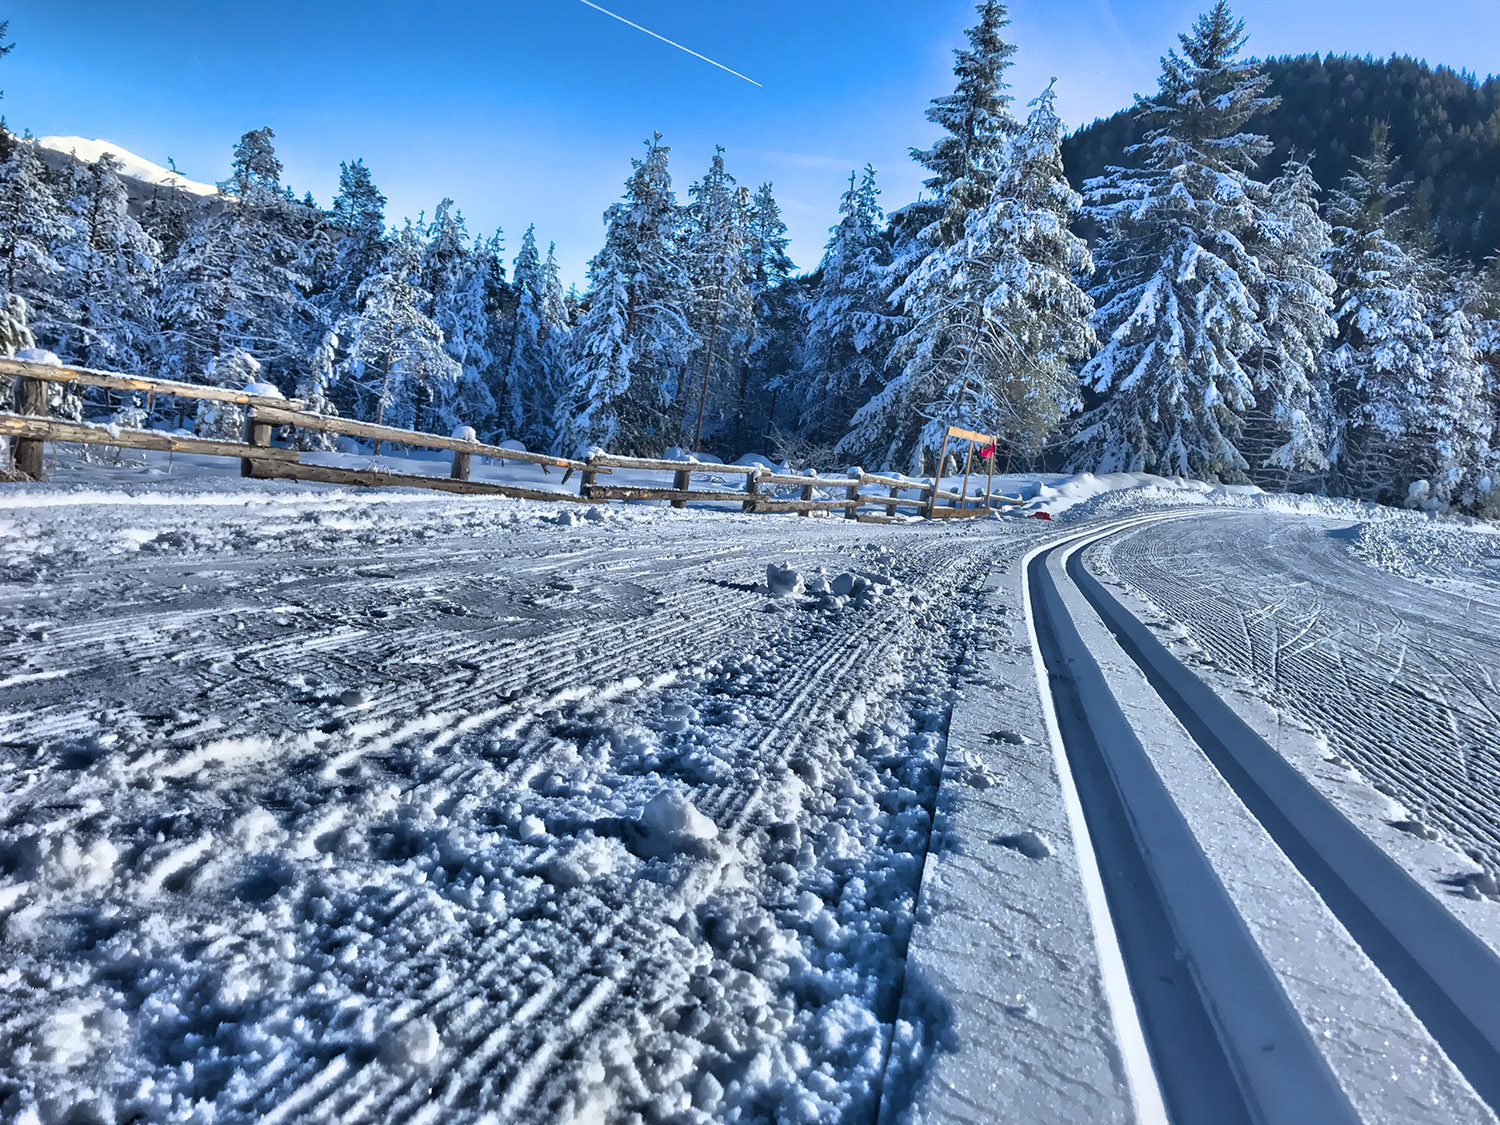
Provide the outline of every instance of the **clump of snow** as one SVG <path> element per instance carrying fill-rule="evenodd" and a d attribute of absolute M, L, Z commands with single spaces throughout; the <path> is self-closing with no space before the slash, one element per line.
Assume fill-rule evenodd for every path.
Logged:
<path fill-rule="evenodd" d="M 1001 845 L 1034 860 L 1049 858 L 1053 853 L 1053 848 L 1048 838 L 1040 832 L 1029 829 L 1019 833 L 1002 836 L 996 842 Z"/>
<path fill-rule="evenodd" d="M 430 1018 L 422 1017 L 408 1022 L 393 1030 L 383 1037 L 381 1045 L 381 1054 L 384 1061 L 391 1065 L 401 1067 L 416 1067 L 425 1066 L 437 1059 L 441 1049 L 442 1041 L 435 1024 Z"/>
<path fill-rule="evenodd" d="M 687 846 L 709 842 L 718 837 L 718 828 L 712 820 L 698 810 L 688 797 L 674 790 L 664 790 L 651 799 L 644 807 L 638 822 L 647 842 L 656 846 L 659 851 L 674 851 Z"/>
<path fill-rule="evenodd" d="M 279 389 L 273 384 L 260 381 L 247 381 L 242 388 L 244 393 L 259 397 L 281 399 L 285 397 Z"/>
<path fill-rule="evenodd" d="M 769 594 L 776 598 L 796 597 L 804 593 L 805 587 L 802 575 L 788 564 L 770 563 L 767 567 L 767 586 Z"/>
<path fill-rule="evenodd" d="M 605 522 L 609 519 L 609 512 L 596 506 L 580 507 L 568 506 L 549 516 L 542 517 L 542 522 L 564 527 L 573 527 L 588 524 L 597 524 Z"/>
<path fill-rule="evenodd" d="M 57 367 L 63 366 L 58 356 L 54 353 L 45 349 L 32 347 L 18 350 L 13 357 L 18 360 L 46 366 Z"/>
<path fill-rule="evenodd" d="M 472 426 L 464 425 L 458 425 L 452 431 L 451 436 L 454 440 L 477 442 L 477 432 Z"/>

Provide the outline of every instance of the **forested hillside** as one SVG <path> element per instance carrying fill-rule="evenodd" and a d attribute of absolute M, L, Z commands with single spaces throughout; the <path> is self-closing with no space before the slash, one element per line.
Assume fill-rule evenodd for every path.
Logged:
<path fill-rule="evenodd" d="M 427 218 L 391 223 L 372 170 L 357 158 L 343 162 L 338 196 L 326 207 L 285 184 L 269 126 L 244 133 L 217 193 L 131 196 L 111 155 L 54 169 L 23 136 L 0 164 L 0 340 L 34 339 L 69 362 L 230 385 L 271 383 L 327 412 L 424 429 L 458 429 L 572 455 L 594 447 L 655 456 L 679 446 L 726 458 L 770 450 L 806 465 L 930 471 L 950 424 L 995 434 L 1004 464 L 1100 471 L 1134 470 L 1338 493 L 1441 510 L 1499 513 L 1500 267 L 1483 264 L 1500 248 L 1500 87 L 1412 62 L 1243 58 L 1248 30 L 1220 0 L 1163 56 L 1159 88 L 1129 112 L 1067 141 L 1052 88 L 1012 95 L 1006 4 L 983 0 L 955 58 L 953 87 L 926 107 L 938 139 L 911 154 L 927 173 L 922 196 L 886 213 L 874 168 L 851 171 L 820 263 L 798 274 L 773 184 L 740 185 L 722 147 L 687 184 L 660 134 L 619 164 L 625 190 L 603 210 L 602 238 L 582 293 L 565 291 L 546 242 L 529 226 L 512 252 L 500 233 L 470 233 L 455 202 L 441 197 Z M 75 413 L 230 435 L 241 423 L 231 411 L 151 418 L 127 401 L 71 401 Z"/>
<path fill-rule="evenodd" d="M 1386 122 L 1398 177 L 1415 180 L 1408 220 L 1414 230 L 1433 230 L 1438 247 L 1478 264 L 1500 248 L 1500 77 L 1478 81 L 1474 76 L 1400 56 L 1385 60 L 1333 54 L 1275 58 L 1263 62 L 1270 93 L 1281 101 L 1257 120 L 1256 130 L 1270 138 L 1273 148 L 1262 167 L 1275 170 L 1293 153 L 1307 159 L 1319 184 L 1336 185 L 1353 169 L 1355 158 L 1366 155 L 1374 126 Z M 1131 165 L 1126 149 L 1142 139 L 1140 119 L 1129 109 L 1085 127 L 1065 140 L 1063 150 L 1070 179 L 1080 190 L 1086 180 L 1103 174 L 1108 165 Z"/>

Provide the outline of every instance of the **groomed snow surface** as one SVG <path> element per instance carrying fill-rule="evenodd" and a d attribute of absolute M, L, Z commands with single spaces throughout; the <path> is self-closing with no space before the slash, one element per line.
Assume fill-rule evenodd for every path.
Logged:
<path fill-rule="evenodd" d="M 523 502 L 242 482 L 186 457 L 117 467 L 62 463 L 54 485 L 8 487 L 0 520 L 0 953 L 0 1119 L 17 1122 L 739 1120 L 1128 1120 L 1133 1114 L 1037 694 L 1019 605 L 1018 560 L 1050 536 L 1120 513 L 1196 507 L 1211 512 L 1098 547 L 1103 574 L 1140 592 L 1206 653 L 1323 732 L 1359 795 L 1376 779 L 1415 827 L 1391 835 L 1452 856 L 1453 895 L 1488 910 L 1497 846 L 1492 667 L 1499 539 L 1446 522 L 1136 478 L 1012 481 L 1061 524 L 1015 518 L 874 527 L 836 519 Z M 1373 601 L 1418 591 L 1433 622 L 1475 621 L 1453 653 L 1388 622 L 1377 659 L 1335 631 L 1322 651 L 1353 690 L 1320 692 L 1291 673 L 1293 649 L 1344 616 L 1316 580 L 1331 567 Z M 1387 1120 L 1488 1118 L 1442 1065 Z M 1289 592 L 1272 567 L 1283 530 L 1299 536 L 1305 593 Z M 1235 600 L 1233 632 L 1201 595 L 1209 585 Z M 1428 730 L 1436 714 L 1460 737 L 1460 761 Z"/>

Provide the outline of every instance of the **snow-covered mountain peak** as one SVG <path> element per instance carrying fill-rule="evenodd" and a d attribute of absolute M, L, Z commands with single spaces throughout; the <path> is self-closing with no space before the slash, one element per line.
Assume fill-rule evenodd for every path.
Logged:
<path fill-rule="evenodd" d="M 200 196 L 213 196 L 217 190 L 214 185 L 193 181 L 108 141 L 69 136 L 49 136 L 36 139 L 41 148 L 76 157 L 80 160 L 91 163 L 107 152 L 119 159 L 123 166 L 122 175 L 146 183 L 174 187 L 181 191 Z"/>

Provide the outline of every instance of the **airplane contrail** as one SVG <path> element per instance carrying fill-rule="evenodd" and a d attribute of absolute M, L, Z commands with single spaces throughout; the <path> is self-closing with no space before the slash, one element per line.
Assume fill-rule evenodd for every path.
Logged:
<path fill-rule="evenodd" d="M 579 0 L 585 5 L 631 27 L 744 80 L 757 87 L 762 87 L 762 84 L 712 59 L 629 20 L 588 0 Z"/>

